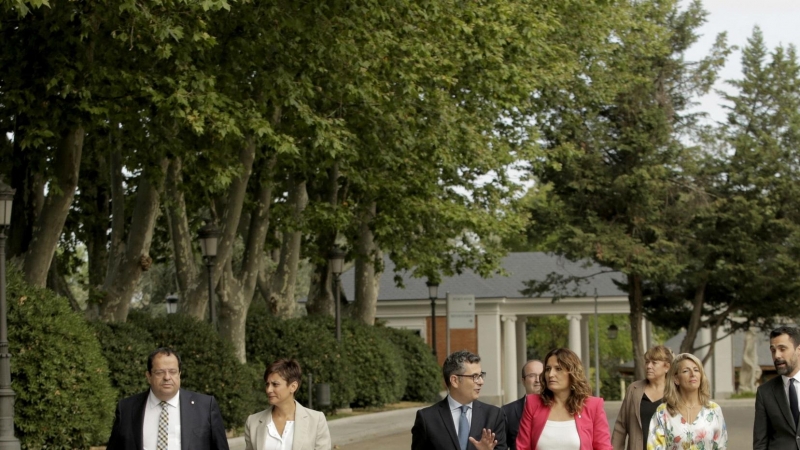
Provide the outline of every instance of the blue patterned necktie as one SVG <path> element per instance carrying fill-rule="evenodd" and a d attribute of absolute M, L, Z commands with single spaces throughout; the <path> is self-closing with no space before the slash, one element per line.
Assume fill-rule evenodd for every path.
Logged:
<path fill-rule="evenodd" d="M 460 447 L 461 450 L 466 450 L 467 448 L 469 433 L 469 422 L 467 416 L 467 412 L 469 408 L 467 405 L 461 405 L 461 414 L 459 422 L 458 435 Z"/>
<path fill-rule="evenodd" d="M 157 450 L 168 450 L 168 431 L 169 413 L 167 409 L 167 404 L 164 400 L 160 404 L 162 409 L 159 418 L 158 429 L 157 446 Z"/>
<path fill-rule="evenodd" d="M 795 386 L 795 379 L 790 377 L 789 390 L 789 400 L 791 412 L 796 426 L 800 417 L 800 408 L 798 408 L 798 399 L 797 392 Z"/>

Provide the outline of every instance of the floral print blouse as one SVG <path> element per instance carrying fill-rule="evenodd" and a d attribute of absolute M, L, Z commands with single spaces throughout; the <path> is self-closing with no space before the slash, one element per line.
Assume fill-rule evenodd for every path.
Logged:
<path fill-rule="evenodd" d="M 708 406 L 702 407 L 694 422 L 690 423 L 681 415 L 672 416 L 669 412 L 666 404 L 660 404 L 651 420 L 647 441 L 647 450 L 723 450 L 727 449 L 727 431 L 721 408 L 715 402 L 709 402 Z"/>

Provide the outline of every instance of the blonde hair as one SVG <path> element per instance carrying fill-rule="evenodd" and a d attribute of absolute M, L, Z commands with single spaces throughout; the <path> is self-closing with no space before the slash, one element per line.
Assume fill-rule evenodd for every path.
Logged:
<path fill-rule="evenodd" d="M 580 360 L 574 352 L 566 348 L 559 348 L 550 351 L 544 359 L 545 367 L 551 356 L 555 356 L 560 366 L 569 373 L 570 385 L 570 394 L 565 405 L 568 412 L 572 415 L 577 415 L 582 411 L 585 400 L 591 395 L 591 389 L 587 380 Z M 554 393 L 547 387 L 546 378 L 546 368 L 540 376 L 540 381 L 543 388 L 540 396 L 544 405 L 550 407 L 554 402 Z"/>
<path fill-rule="evenodd" d="M 689 353 L 681 353 L 674 358 L 666 377 L 666 383 L 664 391 L 664 400 L 670 414 L 674 416 L 679 412 L 678 407 L 684 403 L 680 394 L 680 389 L 675 383 L 678 372 L 680 369 L 680 363 L 687 360 L 695 364 L 699 369 L 701 376 L 700 385 L 698 391 L 698 395 L 699 405 L 708 406 L 710 399 L 710 391 L 709 384 L 702 362 L 695 356 Z"/>

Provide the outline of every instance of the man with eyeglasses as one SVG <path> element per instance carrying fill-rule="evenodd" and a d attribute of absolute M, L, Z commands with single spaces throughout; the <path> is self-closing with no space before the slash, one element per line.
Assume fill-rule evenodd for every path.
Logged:
<path fill-rule="evenodd" d="M 487 373 L 481 371 L 480 357 L 466 350 L 462 350 L 453 353 L 446 358 L 443 367 L 443 377 L 448 390 L 448 396 L 436 404 L 418 411 L 412 431 L 412 450 L 506 450 L 505 420 L 504 415 L 500 408 L 477 401 Z"/>
<path fill-rule="evenodd" d="M 541 388 L 540 377 L 544 369 L 543 363 L 538 360 L 530 360 L 523 366 L 521 375 L 523 384 L 526 391 L 526 395 L 519 399 L 507 404 L 502 407 L 506 420 L 506 430 L 508 449 L 513 450 L 517 449 L 515 443 L 525 403 L 525 399 L 528 394 L 541 394 Z"/>
<path fill-rule="evenodd" d="M 181 363 L 179 355 L 171 348 L 158 348 L 149 355 L 145 375 L 150 386 L 150 390 L 121 400 L 118 404 L 107 450 L 229 450 L 225 429 L 215 397 L 180 389 Z"/>

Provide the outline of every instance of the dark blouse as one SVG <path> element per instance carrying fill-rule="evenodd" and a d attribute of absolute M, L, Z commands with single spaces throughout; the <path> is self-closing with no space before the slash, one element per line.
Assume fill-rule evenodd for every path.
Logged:
<path fill-rule="evenodd" d="M 653 402 L 651 401 L 646 394 L 643 394 L 640 406 L 640 410 L 641 424 L 644 438 L 643 441 L 643 450 L 647 450 L 647 438 L 649 431 L 649 424 L 658 407 L 662 402 L 663 398 Z"/>

